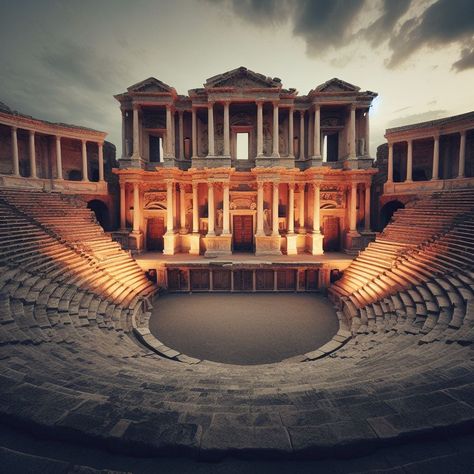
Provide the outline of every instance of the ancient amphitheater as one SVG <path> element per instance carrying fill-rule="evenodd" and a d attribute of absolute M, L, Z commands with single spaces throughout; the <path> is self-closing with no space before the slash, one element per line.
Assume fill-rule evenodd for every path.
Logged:
<path fill-rule="evenodd" d="M 308 472 L 472 473 L 474 410 L 474 265 L 474 190 L 468 186 L 422 192 L 404 208 L 397 210 L 389 223 L 364 250 L 359 253 L 340 278 L 328 288 L 328 296 L 337 308 L 340 330 L 330 342 L 313 351 L 279 363 L 251 366 L 230 365 L 195 359 L 160 345 L 146 327 L 152 306 L 160 305 L 160 288 L 148 278 L 133 258 L 98 223 L 95 215 L 78 194 L 9 185 L 6 179 L 0 189 L 0 417 L 0 459 L 7 472 Z"/>

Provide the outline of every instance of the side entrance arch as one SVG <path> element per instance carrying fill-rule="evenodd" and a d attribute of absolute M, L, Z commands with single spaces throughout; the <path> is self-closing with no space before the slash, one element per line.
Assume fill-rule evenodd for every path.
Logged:
<path fill-rule="evenodd" d="M 383 230 L 390 221 L 392 217 L 396 210 L 405 208 L 405 205 L 401 202 L 397 200 L 393 200 L 386 203 L 382 208 L 380 212 L 380 218 L 381 230 Z"/>
<path fill-rule="evenodd" d="M 97 199 L 93 199 L 87 203 L 87 208 L 93 211 L 97 220 L 104 230 L 109 230 L 110 226 L 109 215 L 109 210 L 107 205 L 102 201 Z"/>

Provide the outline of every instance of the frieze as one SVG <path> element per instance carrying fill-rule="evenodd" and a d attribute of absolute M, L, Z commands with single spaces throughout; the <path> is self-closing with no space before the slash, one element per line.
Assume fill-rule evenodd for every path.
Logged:
<path fill-rule="evenodd" d="M 326 202 L 330 201 L 331 202 L 335 202 L 337 206 L 338 207 L 342 207 L 343 201 L 343 194 L 337 191 L 322 191 L 320 195 L 321 199 L 321 201 Z"/>
<path fill-rule="evenodd" d="M 166 198 L 167 200 L 166 192 L 144 192 L 144 209 L 166 209 Z"/>

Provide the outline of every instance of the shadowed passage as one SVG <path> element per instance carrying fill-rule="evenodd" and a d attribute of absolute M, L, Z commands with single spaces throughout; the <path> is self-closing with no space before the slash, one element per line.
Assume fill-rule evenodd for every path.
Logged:
<path fill-rule="evenodd" d="M 272 363 L 317 349 L 331 339 L 338 330 L 338 322 L 335 309 L 327 298 L 314 294 L 211 294 L 167 295 L 157 300 L 150 321 L 150 331 L 161 341 L 168 346 L 192 357 L 224 363 L 246 365 Z"/>

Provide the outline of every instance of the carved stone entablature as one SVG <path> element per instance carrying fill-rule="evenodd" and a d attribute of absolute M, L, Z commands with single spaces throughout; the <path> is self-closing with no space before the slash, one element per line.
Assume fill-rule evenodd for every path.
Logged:
<path fill-rule="evenodd" d="M 235 210 L 239 209 L 254 210 L 256 209 L 256 197 L 254 192 L 232 191 L 230 193 L 231 202 L 230 203 L 230 209 Z"/>
<path fill-rule="evenodd" d="M 328 117 L 325 117 L 321 119 L 321 126 L 322 128 L 329 127 L 327 128 L 334 127 L 343 127 L 343 122 L 340 117 L 336 116 L 332 116 Z"/>
<path fill-rule="evenodd" d="M 166 129 L 166 122 L 165 118 L 160 115 L 154 114 L 150 115 L 145 115 L 142 119 L 142 126 L 147 129 Z"/>
<path fill-rule="evenodd" d="M 205 89 L 216 88 L 243 88 L 247 89 L 258 88 L 274 88 L 281 89 L 281 81 L 277 78 L 272 79 L 261 74 L 251 71 L 244 67 L 241 67 L 213 77 L 206 80 Z"/>
<path fill-rule="evenodd" d="M 153 210 L 166 210 L 166 192 L 144 192 L 144 209 Z"/>
<path fill-rule="evenodd" d="M 244 112 L 240 112 L 231 116 L 230 121 L 231 126 L 249 126 L 253 125 L 253 120 L 249 114 Z"/>
<path fill-rule="evenodd" d="M 321 200 L 323 204 L 326 203 L 335 203 L 336 207 L 340 208 L 341 207 L 342 207 L 344 202 L 344 198 L 342 192 L 336 191 L 321 191 Z"/>

